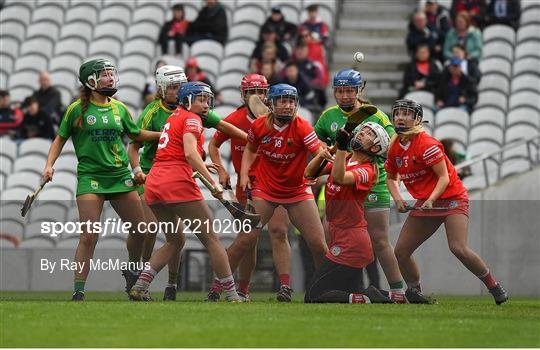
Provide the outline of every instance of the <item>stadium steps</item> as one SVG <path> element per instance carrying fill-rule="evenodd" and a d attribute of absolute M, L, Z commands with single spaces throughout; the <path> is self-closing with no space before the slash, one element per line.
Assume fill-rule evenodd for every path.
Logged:
<path fill-rule="evenodd" d="M 376 0 L 345 0 L 338 18 L 337 30 L 331 70 L 333 74 L 342 68 L 353 67 L 359 70 L 363 76 L 368 82 L 366 95 L 374 104 L 379 105 L 385 112 L 397 97 L 401 84 L 403 68 L 410 60 L 406 51 L 405 42 L 408 20 L 410 15 L 418 4 L 418 0 L 407 0 L 392 2 Z M 361 63 L 354 62 L 352 57 L 355 51 L 360 51 L 364 53 L 366 59 Z"/>

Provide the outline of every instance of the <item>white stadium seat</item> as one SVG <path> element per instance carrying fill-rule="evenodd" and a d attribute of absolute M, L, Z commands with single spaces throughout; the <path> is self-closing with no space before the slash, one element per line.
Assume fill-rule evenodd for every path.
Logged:
<path fill-rule="evenodd" d="M 1 199 L 3 205 L 13 202 L 20 203 L 20 204 L 24 203 L 25 198 L 30 194 L 31 194 L 31 192 L 24 188 L 16 187 L 14 188 L 9 188 L 4 191 L 0 193 L 0 201 Z"/>
<path fill-rule="evenodd" d="M 19 54 L 20 42 L 16 39 L 12 37 L 4 37 L 3 35 L 2 40 L 2 45 L 0 45 L 0 53 L 2 53 L 14 59 L 16 59 L 17 58 Z"/>
<path fill-rule="evenodd" d="M 434 107 L 435 103 L 434 99 L 434 95 L 430 92 L 426 91 L 415 91 L 407 94 L 404 98 L 409 99 L 411 99 L 421 104 L 422 106 L 432 108 Z"/>
<path fill-rule="evenodd" d="M 123 55 L 128 56 L 126 55 L 133 54 L 140 54 L 145 56 L 152 60 L 155 58 L 156 46 L 156 40 L 151 40 L 147 38 L 143 38 L 139 37 L 140 38 L 135 38 L 124 43 L 123 48 Z"/>
<path fill-rule="evenodd" d="M 81 84 L 80 83 L 77 75 L 73 74 L 73 72 L 69 71 L 64 71 L 60 70 L 58 71 L 50 72 L 51 81 L 54 81 L 56 86 L 61 86 L 65 87 L 68 91 L 77 91 L 77 87 Z"/>
<path fill-rule="evenodd" d="M 494 73 L 498 73 L 510 78 L 512 71 L 512 64 L 505 59 L 500 58 L 496 57 L 490 58 L 485 58 L 480 62 L 479 67 L 482 74 Z"/>
<path fill-rule="evenodd" d="M 221 90 L 219 92 L 222 98 L 222 100 L 224 104 L 228 104 L 237 105 L 241 103 L 241 97 L 240 92 L 238 88 L 229 88 Z"/>
<path fill-rule="evenodd" d="M 516 76 L 520 74 L 527 73 L 533 73 L 538 74 L 539 71 L 540 73 L 540 58 L 530 57 L 524 57 L 526 58 L 519 59 L 514 62 L 513 67 L 513 75 Z"/>
<path fill-rule="evenodd" d="M 31 13 L 33 10 L 28 7 L 23 3 L 12 3 L 3 8 L 0 12 L 0 22 L 3 22 L 8 19 L 16 18 L 22 22 L 27 25 L 31 22 Z"/>
<path fill-rule="evenodd" d="M 479 95 L 478 101 L 475 108 L 478 108 L 486 106 L 490 106 L 498 108 L 505 112 L 507 111 L 507 96 L 501 92 L 495 91 L 481 91 Z"/>
<path fill-rule="evenodd" d="M 83 38 L 79 37 L 75 37 L 71 36 L 72 37 L 61 39 L 55 46 L 55 55 L 58 55 L 66 53 L 77 55 L 81 57 L 81 61 L 87 58 L 87 51 L 88 45 Z"/>
<path fill-rule="evenodd" d="M 266 19 L 267 15 L 261 8 L 255 5 L 251 4 L 247 4 L 236 8 L 233 16 L 233 20 L 231 23 L 237 24 L 238 23 L 243 23 L 248 22 L 260 25 L 262 25 Z"/>
<path fill-rule="evenodd" d="M 22 22 L 16 19 L 8 19 L 2 22 L 1 21 L 2 31 L 3 36 L 7 34 L 11 37 L 16 38 L 19 43 L 25 40 L 26 34 L 26 25 Z"/>
<path fill-rule="evenodd" d="M 84 4 L 81 5 L 70 7 L 67 11 L 65 15 L 65 23 L 76 22 L 87 22 L 92 25 L 97 24 L 97 15 L 98 11 L 95 7 Z"/>
<path fill-rule="evenodd" d="M 121 2 L 114 0 L 110 1 L 110 6 L 106 5 L 107 2 L 103 3 L 105 7 L 99 12 L 99 23 L 116 22 L 124 24 L 126 27 L 130 25 L 131 21 L 132 7 L 132 1 L 125 1 Z"/>
<path fill-rule="evenodd" d="M 41 138 L 31 138 L 22 142 L 19 146 L 19 156 L 21 157 L 27 155 L 33 154 L 37 154 L 42 156 L 47 157 L 51 142 L 50 140 Z"/>
<path fill-rule="evenodd" d="M 117 39 L 121 42 L 124 42 L 127 34 L 126 31 L 127 31 L 126 27 L 123 23 L 117 22 L 105 22 L 99 24 L 94 30 L 93 36 L 95 39 L 103 37 L 113 37 Z"/>
<path fill-rule="evenodd" d="M 247 72 L 249 64 L 249 58 L 241 56 L 233 56 L 225 59 L 221 62 L 220 69 L 220 74 L 224 74 L 232 72 L 238 72 L 244 74 Z"/>
<path fill-rule="evenodd" d="M 254 42 L 258 41 L 259 35 L 260 27 L 254 23 L 244 22 L 245 23 L 233 24 L 229 31 L 228 40 L 230 41 L 241 38 L 243 39 L 247 39 Z"/>
<path fill-rule="evenodd" d="M 507 118 L 507 125 L 510 126 L 521 123 L 530 124 L 534 126 L 540 130 L 540 111 L 529 107 L 521 107 L 513 109 L 508 113 Z"/>
<path fill-rule="evenodd" d="M 138 37 L 145 37 L 151 40 L 157 40 L 160 30 L 160 26 L 155 23 L 151 21 L 145 20 L 146 21 L 137 22 L 129 26 L 128 31 L 128 39 Z"/>
<path fill-rule="evenodd" d="M 52 41 L 48 38 L 42 36 L 40 37 L 35 37 L 31 39 L 25 40 L 21 45 L 20 50 L 20 54 L 23 55 L 30 53 L 35 53 L 43 55 L 49 58 L 52 57 L 54 41 Z"/>
<path fill-rule="evenodd" d="M 78 161 L 77 160 L 76 156 L 67 154 L 61 154 L 59 158 L 56 161 L 53 167 L 56 171 L 65 171 L 70 172 L 74 174 L 76 174 Z"/>
<path fill-rule="evenodd" d="M 236 39 L 238 40 L 228 41 L 225 47 L 224 57 L 238 56 L 251 57 L 252 52 L 255 47 L 255 43 L 249 40 L 245 39 Z"/>
<path fill-rule="evenodd" d="M 122 88 L 128 86 L 142 91 L 145 85 L 147 80 L 145 75 L 138 71 L 132 70 L 126 71 L 120 71 L 119 76 Z"/>
<path fill-rule="evenodd" d="M 220 60 L 223 56 L 223 46 L 219 42 L 212 40 L 200 40 L 192 44 L 190 54 L 192 56 L 198 57 L 199 55 L 204 54 L 210 55 L 215 57 Z"/>
<path fill-rule="evenodd" d="M 11 101 L 13 102 L 18 101 L 22 103 L 26 97 L 30 96 L 34 93 L 34 89 L 32 87 L 26 86 L 20 86 L 20 85 L 16 87 L 10 87 L 8 88 L 10 93 Z"/>
<path fill-rule="evenodd" d="M 527 40 L 540 40 L 540 24 L 531 24 L 529 25 L 522 26 L 518 29 L 517 34 L 517 42 L 520 43 Z"/>
<path fill-rule="evenodd" d="M 448 124 L 446 123 L 453 124 L 457 124 L 461 126 L 466 129 L 468 129 L 470 116 L 467 112 L 460 108 L 454 107 L 447 107 L 439 110 L 435 116 L 435 124 L 437 128 L 441 125 Z"/>
<path fill-rule="evenodd" d="M 14 172 L 30 171 L 41 175 L 46 163 L 46 159 L 44 156 L 32 155 L 28 155 L 26 156 L 20 157 L 15 160 L 13 171 Z"/>
<path fill-rule="evenodd" d="M 57 187 L 66 189 L 74 195 L 76 191 L 77 187 L 77 178 L 74 174 L 70 172 L 60 171 L 55 171 L 52 181 L 47 184 L 48 188 L 53 188 Z"/>
<path fill-rule="evenodd" d="M 54 240 L 51 238 L 41 236 L 43 237 L 34 237 L 30 239 L 26 239 L 22 241 L 19 247 L 21 249 L 43 249 L 54 248 L 56 244 Z"/>
<path fill-rule="evenodd" d="M 204 55 L 195 56 L 200 67 L 207 73 L 211 74 L 211 81 L 215 81 L 218 76 L 220 68 L 220 60 L 214 56 L 204 54 Z"/>
<path fill-rule="evenodd" d="M 63 25 L 65 13 L 65 9 L 61 6 L 61 2 L 50 2 L 50 1 L 45 4 L 41 6 L 36 7 L 32 12 L 32 21 L 37 22 L 41 20 L 48 20 L 55 21 L 59 26 Z"/>
<path fill-rule="evenodd" d="M 229 88 L 234 88 L 238 89 L 240 85 L 243 75 L 244 74 L 238 73 L 233 73 L 235 72 L 231 73 L 220 75 L 216 83 L 216 88 L 218 91 L 222 89 Z"/>
<path fill-rule="evenodd" d="M 516 93 L 511 94 L 510 99 L 509 106 L 510 110 L 518 107 L 527 106 L 540 110 L 540 93 L 535 93 L 531 91 L 521 91 Z"/>
<path fill-rule="evenodd" d="M 0 153 L 0 174 L 3 175 L 4 179 L 12 172 L 13 164 L 14 161 L 10 158 Z"/>
<path fill-rule="evenodd" d="M 434 136 L 440 140 L 443 139 L 451 139 L 459 143 L 463 147 L 467 146 L 468 140 L 467 129 L 460 125 L 456 124 L 446 124 L 441 126 L 437 125 L 434 132 Z"/>
<path fill-rule="evenodd" d="M 511 92 L 514 93 L 524 90 L 529 90 L 535 92 L 540 92 L 540 75 L 536 74 L 522 74 L 512 79 L 511 86 Z"/>
<path fill-rule="evenodd" d="M 28 189 L 32 193 L 40 183 L 41 175 L 34 172 L 24 171 L 19 172 L 15 172 L 9 175 L 6 181 L 6 188 L 14 188 L 16 187 Z"/>
<path fill-rule="evenodd" d="M 536 40 L 534 41 L 526 41 L 519 44 L 518 45 L 515 50 L 515 59 L 517 60 L 524 57 L 533 57 L 540 58 L 540 40 Z"/>
<path fill-rule="evenodd" d="M 14 161 L 17 156 L 18 151 L 17 144 L 13 141 L 7 137 L 4 137 L 0 138 L 0 155 L 4 155 Z"/>
<path fill-rule="evenodd" d="M 30 39 L 28 38 L 43 36 L 48 37 L 50 40 L 55 41 L 58 39 L 60 31 L 60 24 L 47 20 L 43 20 L 38 22 L 33 22 L 27 29 L 26 36 L 26 40 Z"/>
<path fill-rule="evenodd" d="M 482 49 L 482 58 L 485 59 L 493 57 L 499 57 L 505 59 L 510 62 L 514 61 L 513 60 L 514 54 L 514 50 L 511 44 L 504 41 L 496 40 L 498 41 L 492 41 L 484 45 Z"/>
<path fill-rule="evenodd" d="M 472 143 L 480 141 L 490 141 L 497 144 L 502 146 L 504 142 L 503 128 L 492 124 L 482 123 L 484 124 L 479 124 L 472 127 L 469 132 L 469 143 L 473 144 Z"/>
<path fill-rule="evenodd" d="M 119 60 L 118 64 L 118 68 L 120 71 L 135 70 L 140 72 L 147 75 L 150 70 L 151 66 L 151 61 L 148 57 L 136 54 L 132 54 L 134 55 L 124 56 Z"/>
<path fill-rule="evenodd" d="M 123 43 L 114 37 L 109 36 L 107 37 L 103 37 L 99 39 L 92 40 L 89 46 L 88 55 L 100 55 L 107 54 L 117 59 L 121 56 L 122 44 Z"/>
<path fill-rule="evenodd" d="M 62 69 L 69 70 L 78 75 L 78 70 L 79 66 L 83 63 L 80 57 L 76 55 L 70 54 L 61 54 L 63 55 L 58 55 L 52 58 L 49 62 L 49 71 L 54 71 Z M 53 81 L 52 83 L 54 86 L 56 82 Z"/>
<path fill-rule="evenodd" d="M 7 220 L 1 220 L 0 223 L 0 232 L 16 237 L 22 240 L 24 232 L 24 228 L 23 224 L 20 223 L 15 221 Z M 4 241 L 3 238 L 2 241 Z"/>
<path fill-rule="evenodd" d="M 156 23 L 160 28 L 165 21 L 165 15 L 164 11 L 160 6 L 146 5 L 147 6 L 138 7 L 134 10 L 133 14 L 132 23 L 137 23 L 143 21 L 150 21 Z M 157 40 L 157 36 L 156 38 L 153 40 Z"/>
<path fill-rule="evenodd" d="M 29 214 L 29 221 L 33 223 L 40 223 L 44 221 L 65 222 L 67 209 L 55 200 L 50 200 L 46 201 L 42 200 L 42 195 L 40 194 L 37 199 L 35 207 L 33 206 Z M 27 235 L 26 237 L 31 237 Z"/>
<path fill-rule="evenodd" d="M 38 77 L 38 72 L 26 70 L 12 74 L 9 79 L 9 83 L 8 85 L 10 90 L 15 87 L 26 87 L 31 90 L 35 87 Z M 10 100 L 14 100 L 14 97 L 12 95 Z M 10 91 L 11 95 L 13 93 Z"/>
<path fill-rule="evenodd" d="M 225 105 L 220 105 L 222 106 L 215 107 L 213 111 L 219 116 L 223 119 L 224 118 L 226 117 L 235 110 L 235 108 L 231 106 Z"/>
<path fill-rule="evenodd" d="M 14 71 L 18 71 L 33 70 L 37 72 L 40 72 L 47 69 L 48 61 L 46 57 L 33 53 L 31 53 L 24 56 L 19 57 L 15 63 Z"/>
<path fill-rule="evenodd" d="M 510 90 L 510 83 L 507 77 L 499 74 L 489 74 L 487 75 L 483 75 L 480 82 L 478 89 L 480 91 L 493 90 L 501 92 L 507 95 Z"/>
<path fill-rule="evenodd" d="M 477 108 L 472 112 L 471 117 L 471 126 L 473 126 L 484 123 L 491 123 L 503 128 L 505 127 L 505 113 L 499 109 L 491 107 L 484 107 L 482 108 Z"/>
<path fill-rule="evenodd" d="M 526 24 L 532 23 L 536 24 L 540 23 L 540 8 L 528 8 L 524 10 L 521 14 L 520 21 L 520 25 L 523 26 L 528 25 Z"/>
<path fill-rule="evenodd" d="M 509 44 L 514 45 L 516 35 L 514 31 L 511 27 L 504 25 L 496 24 L 485 27 L 483 33 L 482 32 L 483 38 L 483 42 L 485 43 L 489 42 L 493 40 L 503 40 L 508 42 Z"/>

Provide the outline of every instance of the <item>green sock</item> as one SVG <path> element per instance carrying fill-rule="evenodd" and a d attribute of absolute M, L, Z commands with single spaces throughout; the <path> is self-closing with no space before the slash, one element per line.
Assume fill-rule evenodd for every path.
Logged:
<path fill-rule="evenodd" d="M 392 290 L 399 290 L 404 288 L 404 284 L 403 281 L 398 281 L 400 282 L 390 283 L 389 283 L 391 291 Z"/>
<path fill-rule="evenodd" d="M 85 280 L 83 279 L 78 279 L 76 278 L 74 282 L 74 292 L 83 292 L 84 294 L 85 286 Z"/>

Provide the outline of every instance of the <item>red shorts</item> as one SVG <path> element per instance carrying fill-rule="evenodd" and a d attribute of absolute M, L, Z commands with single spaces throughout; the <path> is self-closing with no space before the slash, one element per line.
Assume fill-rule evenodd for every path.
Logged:
<path fill-rule="evenodd" d="M 247 197 L 245 191 L 244 192 L 240 186 L 236 186 L 235 193 L 235 195 L 238 201 L 241 205 L 245 207 L 247 201 Z"/>
<path fill-rule="evenodd" d="M 444 217 L 456 214 L 461 214 L 465 215 L 469 218 L 469 204 L 468 195 L 458 197 L 438 200 L 433 203 L 433 207 L 445 207 L 449 210 L 412 210 L 409 215 L 415 217 Z M 414 206 L 419 207 L 423 204 L 425 200 L 417 200 Z"/>
<path fill-rule="evenodd" d="M 191 168 L 176 165 L 172 166 L 153 166 L 146 179 L 144 193 L 146 202 L 150 205 L 159 203 L 164 204 L 168 204 L 191 201 L 200 200 L 204 199 L 199 187 L 195 181 L 191 176 L 192 171 Z"/>
<path fill-rule="evenodd" d="M 362 268 L 371 263 L 374 259 L 373 249 L 372 247 L 371 240 L 366 227 L 354 227 L 342 228 L 329 223 L 329 232 L 331 240 L 326 257 L 333 262 L 355 268 Z"/>
<path fill-rule="evenodd" d="M 293 203 L 305 200 L 314 199 L 311 187 L 305 185 L 305 192 L 297 192 L 293 193 L 289 196 L 281 196 L 277 197 L 274 193 L 263 188 L 255 181 L 255 177 L 251 178 L 252 190 L 252 197 L 256 197 L 264 199 L 268 201 L 280 204 L 286 204 Z"/>

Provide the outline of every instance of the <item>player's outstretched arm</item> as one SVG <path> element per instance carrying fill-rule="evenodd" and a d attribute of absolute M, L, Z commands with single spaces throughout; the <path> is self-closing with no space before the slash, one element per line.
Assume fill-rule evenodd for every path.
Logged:
<path fill-rule="evenodd" d="M 139 134 L 128 134 L 129 138 L 134 141 L 140 142 L 151 141 L 155 141 L 159 140 L 161 136 L 161 132 L 153 131 L 152 131 L 141 129 Z"/>
<path fill-rule="evenodd" d="M 317 172 L 317 171 L 322 163 L 325 159 L 325 156 L 324 151 L 321 151 L 310 161 L 306 167 L 304 174 L 304 177 L 308 179 L 314 179 Z M 320 172 L 319 176 L 325 175 L 329 173 L 329 169 L 325 168 Z"/>
<path fill-rule="evenodd" d="M 355 185 L 356 181 L 354 174 L 350 171 L 346 171 L 346 163 L 347 151 L 339 150 L 336 153 L 334 163 L 332 167 L 331 174 L 333 182 L 338 185 L 349 186 Z"/>
<path fill-rule="evenodd" d="M 446 189 L 450 181 L 446 164 L 444 160 L 435 164 L 431 167 L 438 179 L 437 183 L 435 187 L 429 197 L 423 205 L 423 207 L 428 207 L 442 195 Z"/>
<path fill-rule="evenodd" d="M 249 175 L 249 171 L 257 156 L 258 148 L 254 145 L 252 143 L 248 142 L 245 147 L 242 159 L 241 167 L 240 180 L 240 185 L 244 191 L 245 190 L 250 187 Z"/>
<path fill-rule="evenodd" d="M 138 142 L 131 142 L 128 147 L 128 155 L 130 163 L 134 177 L 135 182 L 138 184 L 143 184 L 146 177 L 142 170 L 140 166 L 139 150 L 142 146 L 142 144 Z"/>
<path fill-rule="evenodd" d="M 222 120 L 216 125 L 216 129 L 220 131 L 225 134 L 231 138 L 239 139 L 240 140 L 247 141 L 247 134 L 243 131 L 238 128 L 227 121 Z"/>
<path fill-rule="evenodd" d="M 184 152 L 186 159 L 191 166 L 193 171 L 197 171 L 207 179 L 211 183 L 213 187 L 218 187 L 214 181 L 212 177 L 200 155 L 197 150 L 197 140 L 196 136 L 192 133 L 187 133 L 183 135 Z"/>
<path fill-rule="evenodd" d="M 42 174 L 43 180 L 47 182 L 52 181 L 54 171 L 53 166 L 60 154 L 67 140 L 67 138 L 57 135 L 50 147 L 47 158 L 47 162 Z"/>
<path fill-rule="evenodd" d="M 387 171 L 387 187 L 393 199 L 396 203 L 399 212 L 404 213 L 408 211 L 407 208 L 406 203 L 403 199 L 400 193 L 399 188 L 399 183 L 398 174 L 389 172 Z"/>
<path fill-rule="evenodd" d="M 230 180 L 230 176 L 226 170 L 223 164 L 220 153 L 219 148 L 221 144 L 216 138 L 212 138 L 209 144 L 208 148 L 208 152 L 212 162 L 218 166 L 217 168 L 219 179 L 220 184 L 225 188 L 231 188 Z"/>

